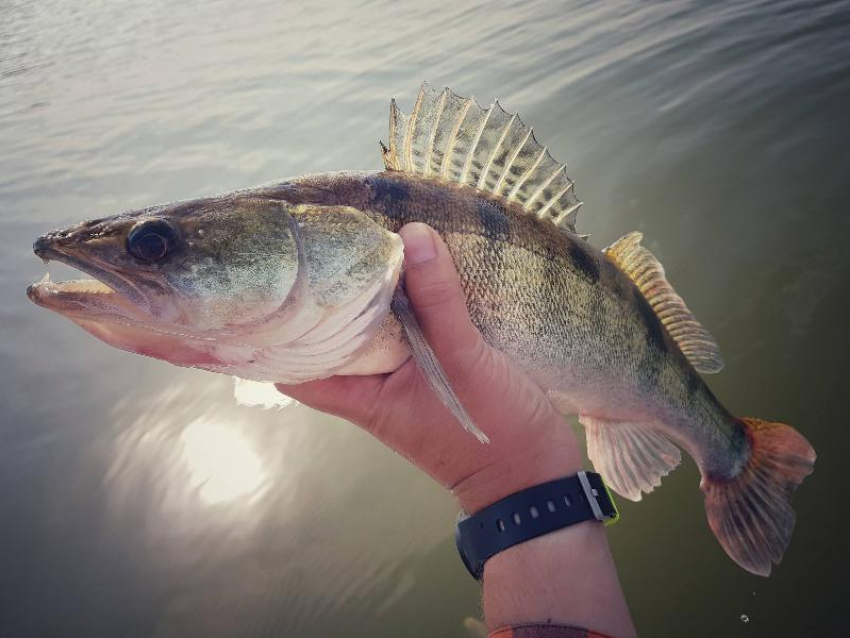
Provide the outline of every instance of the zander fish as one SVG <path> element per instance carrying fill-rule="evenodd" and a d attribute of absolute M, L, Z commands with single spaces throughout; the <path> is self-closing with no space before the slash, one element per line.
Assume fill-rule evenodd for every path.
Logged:
<path fill-rule="evenodd" d="M 600 252 L 575 231 L 579 200 L 565 171 L 519 119 L 494 102 L 489 108 L 425 84 L 409 117 L 391 103 L 389 147 L 382 146 L 385 171 L 311 175 L 219 196 L 158 206 L 93 220 L 40 237 L 33 247 L 38 256 L 67 263 L 98 279 L 54 283 L 46 279 L 28 288 L 32 301 L 64 315 L 107 344 L 183 366 L 196 367 L 258 381 L 296 383 L 329 376 L 391 372 L 413 355 L 431 384 L 466 429 L 487 440 L 462 409 L 398 290 L 404 249 L 397 232 L 406 222 L 426 222 L 443 236 L 461 277 L 472 319 L 489 343 L 505 352 L 543 388 L 561 413 L 578 415 L 587 432 L 589 458 L 614 491 L 636 502 L 680 463 L 680 447 L 692 455 L 700 470 L 709 524 L 727 553 L 748 571 L 766 576 L 787 548 L 796 518 L 789 499 L 797 486 L 812 471 L 816 454 L 805 438 L 788 425 L 730 415 L 699 376 L 719 371 L 723 364 L 717 344 L 671 287 L 659 262 L 632 232 Z"/>

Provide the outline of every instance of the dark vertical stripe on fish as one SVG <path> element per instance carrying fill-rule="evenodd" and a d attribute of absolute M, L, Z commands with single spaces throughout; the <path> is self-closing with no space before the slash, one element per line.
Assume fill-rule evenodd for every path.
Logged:
<path fill-rule="evenodd" d="M 482 236 L 486 239 L 483 258 L 493 276 L 491 283 L 493 294 L 492 300 L 500 299 L 504 287 L 502 277 L 505 267 L 505 260 L 504 251 L 511 240 L 512 234 L 511 224 L 501 207 L 491 202 L 480 200 L 476 203 L 475 211 Z M 496 313 L 490 317 L 494 331 L 501 332 L 503 327 L 502 313 Z"/>
<path fill-rule="evenodd" d="M 599 270 L 599 265 L 596 260 L 579 241 L 574 240 L 570 240 L 568 244 L 569 257 L 578 270 L 592 283 L 597 283 L 600 275 Z"/>
<path fill-rule="evenodd" d="M 635 288 L 633 299 L 643 319 L 643 322 L 647 332 L 646 336 L 648 345 L 653 349 L 662 352 L 666 351 L 667 347 L 664 336 L 664 328 L 660 320 L 652 308 L 637 288 Z"/>
<path fill-rule="evenodd" d="M 702 380 L 698 373 L 690 367 L 687 372 L 686 384 L 688 395 L 692 397 L 702 388 L 703 384 Z"/>
<path fill-rule="evenodd" d="M 541 270 L 529 274 L 529 284 L 537 287 L 539 291 L 538 298 L 534 304 L 527 320 L 532 331 L 540 336 L 540 342 L 546 344 L 546 348 L 562 356 L 566 356 L 566 350 L 574 349 L 576 344 L 568 338 L 570 317 L 578 316 L 579 310 L 575 307 L 581 303 L 570 293 L 570 283 L 565 276 L 563 265 L 563 253 L 558 253 L 549 248 L 545 257 L 536 261 L 535 265 L 540 265 Z"/>
<path fill-rule="evenodd" d="M 494 244 L 498 244 L 498 242 L 509 242 L 511 239 L 511 227 L 510 222 L 507 217 L 501 209 L 492 203 L 482 200 L 477 203 L 476 208 L 477 216 L 482 228 L 482 233 L 484 237 Z"/>
<path fill-rule="evenodd" d="M 395 220 L 403 220 L 404 212 L 408 209 L 411 196 L 411 189 L 409 184 L 402 181 L 387 179 L 381 176 L 377 176 L 366 180 L 372 191 L 372 199 L 377 205 L 378 209 L 383 211 L 385 215 Z"/>
<path fill-rule="evenodd" d="M 646 348 L 640 363 L 641 374 L 639 377 L 640 381 L 648 391 L 654 390 L 658 384 L 668 351 L 665 339 L 663 325 L 640 291 L 635 287 L 633 299 L 642 318 L 645 331 Z"/>

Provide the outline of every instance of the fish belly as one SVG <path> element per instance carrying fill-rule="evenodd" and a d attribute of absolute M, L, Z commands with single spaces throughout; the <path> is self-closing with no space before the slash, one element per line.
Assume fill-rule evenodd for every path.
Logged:
<path fill-rule="evenodd" d="M 336 373 L 342 375 L 359 375 L 382 374 L 393 372 L 403 365 L 411 356 L 411 351 L 404 336 L 402 326 L 393 314 L 388 314 L 377 334 L 363 353 L 355 360 Z"/>

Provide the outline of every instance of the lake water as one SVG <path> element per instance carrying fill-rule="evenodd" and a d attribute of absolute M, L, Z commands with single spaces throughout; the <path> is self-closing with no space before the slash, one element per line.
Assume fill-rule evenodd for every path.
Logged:
<path fill-rule="evenodd" d="M 569 170 L 585 203 L 579 226 L 599 248 L 633 229 L 641 229 L 679 291 L 722 345 L 728 367 L 709 382 L 732 412 L 791 422 L 820 452 L 816 470 L 797 494 L 798 527 L 783 564 L 766 580 L 747 574 L 727 559 L 707 527 L 694 464 L 688 459 L 656 492 L 637 505 L 620 500 L 623 521 L 609 531 L 625 591 L 642 635 L 733 636 L 826 635 L 843 632 L 843 518 L 848 440 L 846 417 L 850 213 L 850 4 L 833 2 L 389 2 L 162 1 L 0 0 L 0 636 L 472 636 L 463 620 L 478 615 L 479 587 L 467 576 L 453 548 L 454 503 L 439 487 L 353 426 L 299 407 L 273 413 L 234 405 L 229 378 L 178 368 L 111 349 L 25 299 L 25 287 L 45 272 L 29 246 L 36 236 L 56 226 L 150 204 L 213 194 L 308 172 L 380 168 L 378 140 L 385 139 L 390 97 L 409 109 L 422 79 L 517 110 Z"/>

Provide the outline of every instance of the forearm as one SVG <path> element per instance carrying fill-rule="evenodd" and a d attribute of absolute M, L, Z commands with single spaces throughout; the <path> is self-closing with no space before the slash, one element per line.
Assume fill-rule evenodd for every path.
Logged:
<path fill-rule="evenodd" d="M 484 575 L 484 618 L 489 629 L 524 624 L 550 624 L 582 627 L 617 638 L 636 635 L 618 579 L 603 527 L 600 523 L 589 521 L 567 527 L 510 548 L 486 561 Z"/>

